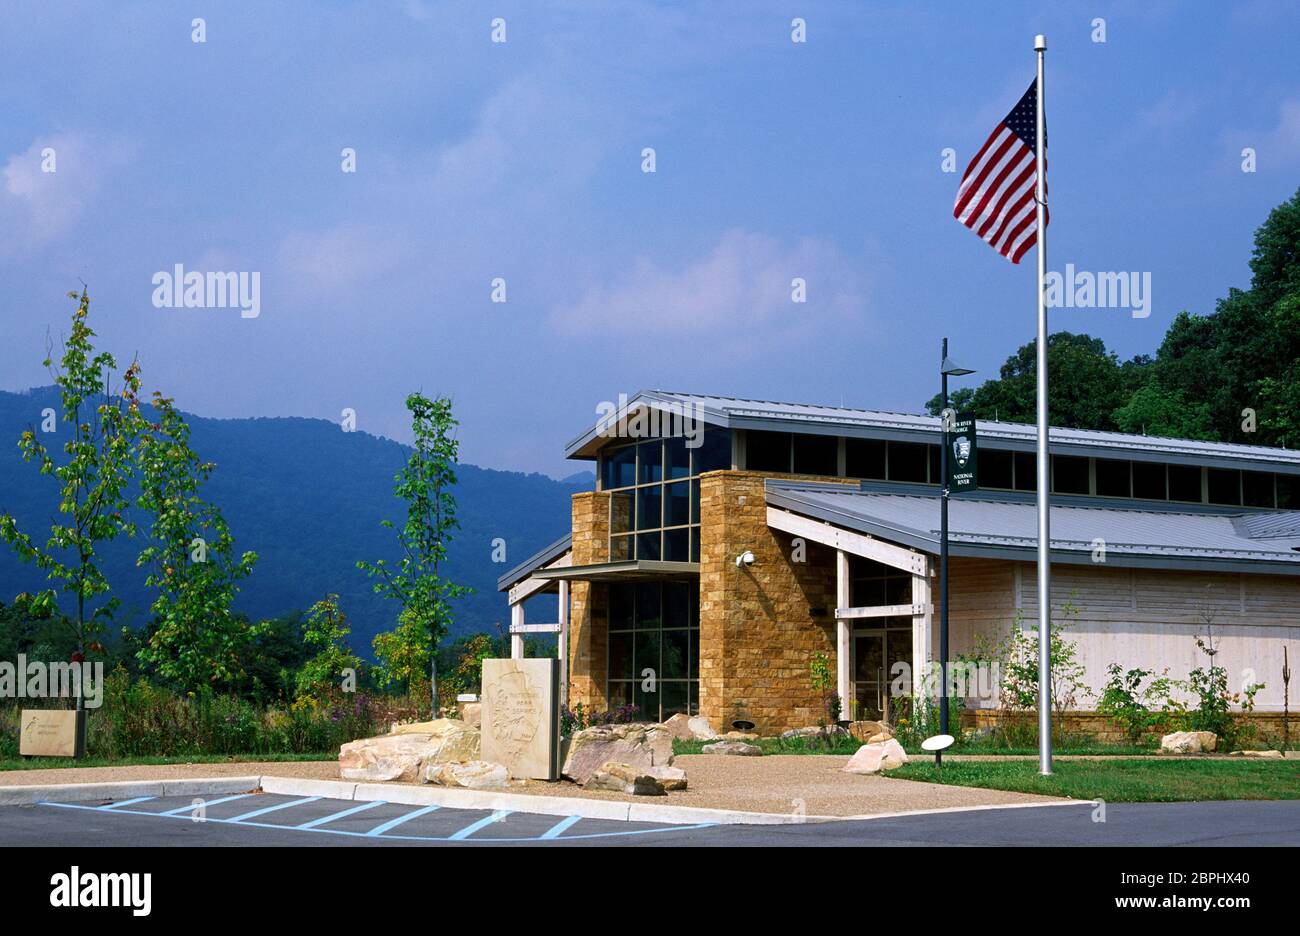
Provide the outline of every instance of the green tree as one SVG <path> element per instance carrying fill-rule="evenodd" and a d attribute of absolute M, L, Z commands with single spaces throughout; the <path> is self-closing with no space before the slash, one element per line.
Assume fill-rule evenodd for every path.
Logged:
<path fill-rule="evenodd" d="M 1252 274 L 1249 290 L 1230 289 L 1211 315 L 1178 314 L 1168 330 L 1153 365 L 1152 381 L 1166 399 L 1192 402 L 1208 411 L 1208 432 L 1197 437 L 1252 444 L 1295 446 L 1300 438 L 1300 199 L 1300 193 L 1275 208 L 1256 232 L 1250 265 Z M 1255 413 L 1253 425 L 1247 410 Z"/>
<path fill-rule="evenodd" d="M 1179 391 L 1166 389 L 1153 382 L 1136 391 L 1127 403 L 1115 411 L 1115 424 L 1120 431 L 1154 436 L 1209 440 L 1215 440 L 1219 437 L 1214 427 L 1211 406 L 1205 402 L 1191 402 Z"/>
<path fill-rule="evenodd" d="M 258 556 L 251 551 L 235 557 L 233 537 L 218 508 L 201 497 L 199 491 L 216 465 L 203 462 L 189 444 L 190 429 L 172 401 L 155 392 L 152 403 L 158 421 L 145 425 L 138 437 L 137 455 L 140 483 L 139 505 L 149 517 L 149 542 L 138 556 L 137 565 L 149 569 L 145 585 L 156 589 L 150 632 L 137 651 L 141 662 L 159 677 L 192 694 L 237 686 L 244 678 L 243 661 L 247 649 L 263 625 L 252 625 L 231 610 L 241 580 L 249 575 Z"/>
<path fill-rule="evenodd" d="M 375 593 L 400 603 L 397 629 L 376 636 L 372 642 L 379 662 L 381 681 L 414 687 L 425 670 L 429 672 L 433 717 L 439 710 L 436 663 L 438 645 L 451 623 L 450 601 L 472 591 L 441 576 L 440 565 L 446 560 L 452 532 L 458 527 L 454 494 L 458 442 L 453 433 L 457 425 L 449 398 L 429 399 L 417 392 L 407 396 L 406 405 L 411 414 L 415 446 L 404 468 L 395 477 L 395 494 L 406 502 L 406 521 L 396 534 L 402 551 L 395 564 L 382 559 L 357 563 L 372 579 Z M 391 521 L 382 521 L 385 527 L 396 528 Z"/>
<path fill-rule="evenodd" d="M 332 594 L 313 604 L 303 625 L 303 643 L 317 652 L 297 672 L 296 683 L 298 697 L 318 702 L 326 701 L 335 694 L 350 671 L 354 677 L 360 672 L 362 662 L 346 645 L 351 630 L 339 605 L 338 595 Z"/>
<path fill-rule="evenodd" d="M 1048 337 L 1048 368 L 1050 385 L 1049 418 L 1052 425 L 1072 428 L 1115 429 L 1114 411 L 1124 404 L 1145 378 L 1146 359 L 1139 358 L 1121 365 L 1116 355 L 1107 350 L 1103 341 L 1084 334 L 1057 332 Z M 1036 339 L 1024 345 L 1001 366 L 999 378 L 984 382 L 976 389 L 962 388 L 950 394 L 950 403 L 959 411 L 972 413 L 977 419 L 1027 423 L 1036 422 L 1037 352 Z M 928 412 L 938 415 L 942 407 L 940 395 L 927 402 Z"/>
<path fill-rule="evenodd" d="M 34 597 L 29 610 L 37 616 L 53 608 L 59 591 L 75 602 L 75 611 L 66 615 L 76 639 L 76 656 L 83 658 L 91 646 L 91 638 L 101 632 L 118 605 L 101 566 L 99 547 L 123 534 L 134 535 L 134 526 L 124 515 L 129 506 L 127 490 L 132 474 L 132 448 L 138 421 L 139 367 L 134 361 L 122 375 L 120 389 L 113 390 L 117 364 L 109 352 L 96 352 L 93 341 L 96 336 L 88 323 L 90 301 L 85 291 L 68 295 L 79 302 L 57 367 L 50 349 L 43 364 L 53 372 L 60 395 L 60 415 L 67 438 L 62 447 L 63 459 L 56 456 L 38 438 L 34 427 L 22 432 L 18 445 L 24 461 L 37 463 L 40 475 L 53 477 L 58 485 L 57 518 L 51 523 L 49 535 L 42 544 L 20 529 L 11 513 L 0 514 L 0 536 L 26 562 L 32 562 L 59 585 Z"/>

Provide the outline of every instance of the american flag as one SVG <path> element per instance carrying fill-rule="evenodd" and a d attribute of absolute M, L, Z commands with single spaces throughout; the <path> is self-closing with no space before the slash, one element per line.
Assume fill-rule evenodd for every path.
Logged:
<path fill-rule="evenodd" d="M 998 125 L 968 166 L 962 178 L 954 209 L 954 216 L 1010 261 L 1018 264 L 1022 256 L 1035 244 L 1037 236 L 1035 192 L 1036 180 L 1036 120 L 1037 82 L 1036 78 L 1015 107 Z"/>

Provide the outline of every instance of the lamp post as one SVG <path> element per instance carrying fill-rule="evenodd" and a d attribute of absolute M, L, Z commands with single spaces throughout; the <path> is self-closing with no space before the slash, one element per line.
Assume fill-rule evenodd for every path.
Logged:
<path fill-rule="evenodd" d="M 941 367 L 942 401 L 941 415 L 942 435 L 940 467 L 941 502 L 940 557 L 940 673 L 941 682 L 940 705 L 940 734 L 949 735 L 948 673 L 949 639 L 949 586 L 948 563 L 949 492 L 948 482 L 949 432 L 954 415 L 949 412 L 948 380 L 950 376 L 962 376 L 972 374 L 973 370 L 961 367 L 948 358 L 948 338 L 942 340 Z M 942 751 L 936 751 L 936 763 L 941 765 Z"/>

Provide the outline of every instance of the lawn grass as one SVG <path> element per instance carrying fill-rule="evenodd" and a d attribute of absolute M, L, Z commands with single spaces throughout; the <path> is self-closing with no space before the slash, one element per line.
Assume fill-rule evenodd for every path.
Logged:
<path fill-rule="evenodd" d="M 1037 761 L 947 762 L 940 773 L 931 763 L 912 763 L 888 772 L 888 777 L 930 782 L 1111 802 L 1158 802 L 1267 799 L 1300 799 L 1300 760 L 1262 761 L 1215 759 L 1140 760 L 1118 759 L 1055 762 L 1053 776 L 1040 776 Z"/>
<path fill-rule="evenodd" d="M 204 764 L 216 763 L 333 761 L 337 759 L 337 752 L 296 754 L 195 755 L 151 757 L 141 756 L 118 758 L 99 758 L 89 757 L 80 759 L 44 757 L 12 757 L 0 759 L 0 770 L 24 770 L 58 768 L 108 767 L 145 765 Z"/>
<path fill-rule="evenodd" d="M 745 743 L 757 744 L 765 754 L 854 755 L 864 742 L 850 738 L 837 738 L 832 746 L 821 740 L 765 738 Z M 1149 755 L 1158 753 L 1155 746 L 1111 745 L 1087 742 L 1073 745 L 1068 744 L 1055 748 L 1055 753 L 1064 755 L 1119 756 Z M 976 742 L 956 745 L 948 750 L 952 754 L 981 755 L 1008 755 L 1037 756 L 1037 747 L 1015 748 Z M 702 748 L 714 741 L 686 740 L 674 739 L 674 755 L 703 753 Z M 905 747 L 910 755 L 922 754 L 919 746 Z"/>

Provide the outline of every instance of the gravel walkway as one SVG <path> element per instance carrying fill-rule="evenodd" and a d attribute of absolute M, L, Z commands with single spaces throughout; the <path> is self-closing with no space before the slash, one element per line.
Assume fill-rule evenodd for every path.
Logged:
<path fill-rule="evenodd" d="M 829 755 L 775 755 L 747 757 L 702 755 L 679 755 L 673 763 L 686 771 L 690 789 L 659 798 L 635 797 L 638 802 L 777 813 L 847 816 L 927 809 L 1019 803 L 1052 802 L 1052 797 L 848 774 L 841 770 L 849 757 Z M 336 761 L 260 763 L 256 762 L 81 768 L 64 768 L 0 772 L 0 785 L 91 782 L 247 775 L 268 775 L 303 778 L 339 779 Z M 596 799 L 630 800 L 634 797 L 610 792 L 581 790 L 573 783 L 530 782 L 510 788 L 510 792 L 554 796 L 579 796 Z"/>

